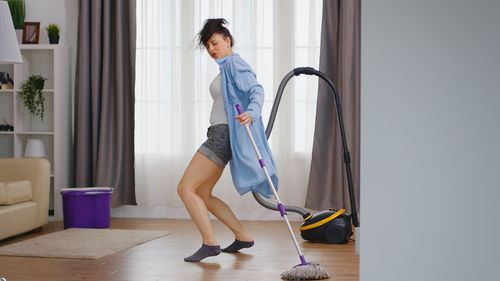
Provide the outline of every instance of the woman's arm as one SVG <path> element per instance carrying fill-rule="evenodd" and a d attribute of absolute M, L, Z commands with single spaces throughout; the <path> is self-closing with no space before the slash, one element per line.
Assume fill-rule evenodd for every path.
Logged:
<path fill-rule="evenodd" d="M 240 119 L 240 124 L 250 123 L 253 120 L 257 120 L 261 116 L 262 108 L 264 100 L 264 90 L 261 84 L 257 81 L 255 73 L 251 69 L 246 63 L 244 64 L 241 63 L 236 65 L 236 67 L 232 69 L 233 79 L 238 90 L 247 93 L 249 101 L 246 112 L 238 116 L 234 119 Z M 244 121 L 248 121 L 248 117 L 244 114 L 247 113 L 251 119 L 248 123 Z"/>

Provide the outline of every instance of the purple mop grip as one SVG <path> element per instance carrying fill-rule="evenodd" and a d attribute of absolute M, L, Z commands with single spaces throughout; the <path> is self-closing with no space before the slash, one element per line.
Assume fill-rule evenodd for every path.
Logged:
<path fill-rule="evenodd" d="M 239 104 L 236 104 L 236 107 L 238 114 L 242 114 L 242 112 L 241 108 Z"/>
<path fill-rule="evenodd" d="M 284 204 L 279 203 L 278 206 L 277 206 L 280 211 L 281 215 L 282 216 L 287 215 L 286 211 L 283 205 Z"/>

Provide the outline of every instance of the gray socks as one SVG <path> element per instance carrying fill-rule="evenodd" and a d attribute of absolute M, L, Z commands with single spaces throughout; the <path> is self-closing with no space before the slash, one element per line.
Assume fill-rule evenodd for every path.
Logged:
<path fill-rule="evenodd" d="M 202 247 L 196 252 L 192 255 L 188 257 L 184 258 L 184 261 L 189 262 L 197 262 L 207 257 L 219 255 L 221 253 L 221 249 L 220 246 L 210 246 L 202 243 Z"/>
<path fill-rule="evenodd" d="M 196 252 L 192 255 L 188 257 L 184 258 L 184 261 L 189 262 L 198 262 L 207 257 L 219 255 L 222 252 L 220 251 L 230 253 L 237 252 L 244 248 L 249 248 L 254 245 L 254 241 L 249 242 L 241 241 L 236 239 L 233 243 L 227 247 L 221 250 L 220 246 L 213 246 L 202 244 L 202 247 Z"/>
<path fill-rule="evenodd" d="M 242 249 L 245 248 L 249 248 L 253 246 L 254 245 L 254 241 L 248 242 L 242 241 L 235 239 L 235 241 L 230 245 L 222 250 L 222 252 L 232 253 L 233 252 L 237 252 Z"/>

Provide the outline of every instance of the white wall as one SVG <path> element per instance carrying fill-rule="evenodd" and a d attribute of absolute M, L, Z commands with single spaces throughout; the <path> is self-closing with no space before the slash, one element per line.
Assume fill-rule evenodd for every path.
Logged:
<path fill-rule="evenodd" d="M 361 226 L 362 233 L 360 267 L 361 281 L 462 280 L 500 280 L 500 229 L 499 225 L 500 183 L 500 1 L 470 1 L 438 0 L 410 1 L 373 0 L 362 2 L 362 46 L 361 203 Z"/>
<path fill-rule="evenodd" d="M 30 22 L 40 22 L 40 35 L 39 44 L 48 44 L 48 37 L 45 28 L 50 24 L 56 23 L 61 28 L 60 39 L 60 44 L 66 44 L 72 46 L 72 50 L 76 46 L 77 26 L 77 22 L 78 16 L 77 12 L 78 0 L 26 0 L 26 16 L 25 21 Z"/>

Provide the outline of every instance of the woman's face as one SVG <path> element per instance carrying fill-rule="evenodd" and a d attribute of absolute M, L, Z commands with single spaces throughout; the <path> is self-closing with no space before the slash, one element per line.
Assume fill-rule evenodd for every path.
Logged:
<path fill-rule="evenodd" d="M 232 54 L 231 41 L 232 40 L 228 37 L 224 38 L 224 36 L 218 33 L 214 33 L 210 38 L 207 43 L 206 46 L 207 51 L 209 54 L 213 59 L 217 59 L 222 58 L 228 55 Z"/>

